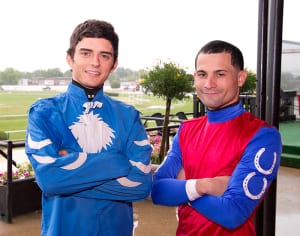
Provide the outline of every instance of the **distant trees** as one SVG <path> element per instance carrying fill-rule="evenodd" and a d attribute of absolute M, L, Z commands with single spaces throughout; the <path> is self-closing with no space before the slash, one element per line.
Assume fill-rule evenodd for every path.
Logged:
<path fill-rule="evenodd" d="M 19 80 L 22 79 L 38 77 L 43 77 L 47 78 L 52 77 L 71 77 L 71 71 L 61 72 L 59 68 L 54 68 L 46 70 L 36 70 L 32 72 L 21 72 L 12 68 L 7 68 L 3 71 L 0 71 L 0 85 L 17 85 Z"/>
<path fill-rule="evenodd" d="M 135 81 L 139 79 L 140 78 L 140 74 L 138 71 L 134 71 L 130 69 L 127 69 L 120 67 L 113 73 L 111 73 L 108 79 L 110 82 L 112 88 L 120 88 L 121 82 L 127 81 L 125 82 L 134 81 Z"/>
<path fill-rule="evenodd" d="M 133 70 L 120 67 L 115 71 L 115 72 L 111 74 L 109 80 L 111 81 L 115 80 L 126 81 L 134 81 L 138 78 L 140 77 L 140 73 L 137 71 L 133 71 Z"/>
<path fill-rule="evenodd" d="M 2 72 L 0 72 L 0 85 L 8 84 L 10 85 L 14 85 L 18 84 L 19 79 L 23 78 L 22 77 L 22 72 L 14 70 L 13 68 L 7 68 Z"/>
<path fill-rule="evenodd" d="M 64 77 L 64 73 L 58 68 L 51 68 L 53 69 L 41 70 L 36 70 L 31 73 L 31 77 L 47 77 L 45 78 L 50 77 Z"/>
<path fill-rule="evenodd" d="M 254 94 L 255 90 L 256 92 L 256 87 L 257 79 L 256 74 L 252 71 L 246 68 L 245 70 L 247 71 L 247 78 L 245 83 L 241 89 L 241 93 Z"/>
<path fill-rule="evenodd" d="M 19 80 L 22 79 L 27 79 L 41 77 L 45 78 L 60 77 L 71 77 L 72 75 L 70 70 L 63 72 L 58 68 L 52 68 L 45 70 L 36 70 L 32 72 L 23 72 L 16 70 L 12 68 L 6 68 L 4 71 L 0 71 L 0 85 L 17 85 Z M 127 69 L 120 67 L 115 72 L 111 74 L 109 78 L 110 82 L 114 84 L 115 86 L 119 84 L 123 81 L 134 81 L 140 78 L 140 72 Z"/>
<path fill-rule="evenodd" d="M 111 89 L 112 88 L 120 88 L 121 86 L 120 81 L 116 79 L 110 82 Z"/>

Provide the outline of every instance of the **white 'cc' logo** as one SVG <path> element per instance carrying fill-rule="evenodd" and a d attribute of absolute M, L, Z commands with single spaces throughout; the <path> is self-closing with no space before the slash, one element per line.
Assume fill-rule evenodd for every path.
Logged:
<path fill-rule="evenodd" d="M 263 178 L 263 186 L 261 192 L 256 195 L 254 195 L 250 192 L 248 187 L 248 183 L 252 177 L 256 175 L 256 172 L 250 172 L 246 177 L 243 182 L 243 186 L 245 194 L 251 199 L 256 200 L 261 198 L 265 192 L 267 187 L 267 179 L 265 178 Z M 261 155 L 265 152 L 265 148 L 261 148 L 256 154 L 254 161 L 254 164 L 258 172 L 259 172 L 265 175 L 268 175 L 272 173 L 274 169 L 276 162 L 276 152 L 274 152 L 274 156 L 273 163 L 270 169 L 266 170 L 264 169 L 260 166 L 259 162 Z"/>

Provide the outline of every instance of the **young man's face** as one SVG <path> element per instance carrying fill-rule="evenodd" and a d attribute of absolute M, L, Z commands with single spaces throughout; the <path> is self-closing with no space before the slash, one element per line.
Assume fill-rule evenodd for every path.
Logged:
<path fill-rule="evenodd" d="M 114 62 L 114 52 L 111 42 L 103 38 L 84 38 L 76 45 L 74 56 L 73 60 L 68 54 L 67 57 L 67 61 L 70 66 L 72 70 L 73 79 L 79 83 L 83 86 L 87 88 L 97 88 L 104 84 L 105 81 L 108 77 L 111 72 L 114 71 L 117 66 L 117 61 Z"/>
<path fill-rule="evenodd" d="M 196 71 L 194 74 L 194 79 L 197 95 L 204 105 L 210 110 L 216 110 L 225 107 L 238 101 L 239 99 L 239 89 L 244 83 L 246 79 L 246 72 L 238 70 L 231 65 L 231 55 L 228 53 L 204 54 L 200 53 L 197 59 L 196 66 L 197 66 Z"/>

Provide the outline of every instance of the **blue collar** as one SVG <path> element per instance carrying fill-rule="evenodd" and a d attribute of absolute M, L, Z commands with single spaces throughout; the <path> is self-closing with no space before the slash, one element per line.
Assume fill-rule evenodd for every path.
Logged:
<path fill-rule="evenodd" d="M 240 102 L 234 105 L 231 105 L 227 107 L 217 110 L 211 111 L 213 110 L 207 110 L 208 121 L 213 123 L 216 122 L 216 123 L 223 122 L 230 120 L 236 117 L 245 112 L 245 111 L 243 108 L 241 103 Z"/>

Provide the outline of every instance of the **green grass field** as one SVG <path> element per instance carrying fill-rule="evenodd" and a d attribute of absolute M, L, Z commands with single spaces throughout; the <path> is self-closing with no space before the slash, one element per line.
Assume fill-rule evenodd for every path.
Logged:
<path fill-rule="evenodd" d="M 15 92 L 0 91 L 0 140 L 8 138 L 12 140 L 23 139 L 25 138 L 25 132 L 11 132 L 8 137 L 5 132 L 10 131 L 16 131 L 25 130 L 27 125 L 27 116 L 28 110 L 31 104 L 38 99 L 49 97 L 56 95 L 58 92 L 49 91 L 37 92 L 29 92 L 13 91 Z M 165 101 L 159 98 L 138 93 L 122 91 L 123 92 L 118 92 L 118 96 L 113 97 L 126 103 L 131 104 L 137 108 L 143 115 L 150 115 L 156 112 L 165 113 Z M 193 112 L 193 98 L 189 98 L 182 101 L 172 101 L 171 113 L 174 114 L 179 111 L 188 112 Z M 107 92 L 117 93 L 113 91 L 109 91 Z"/>

